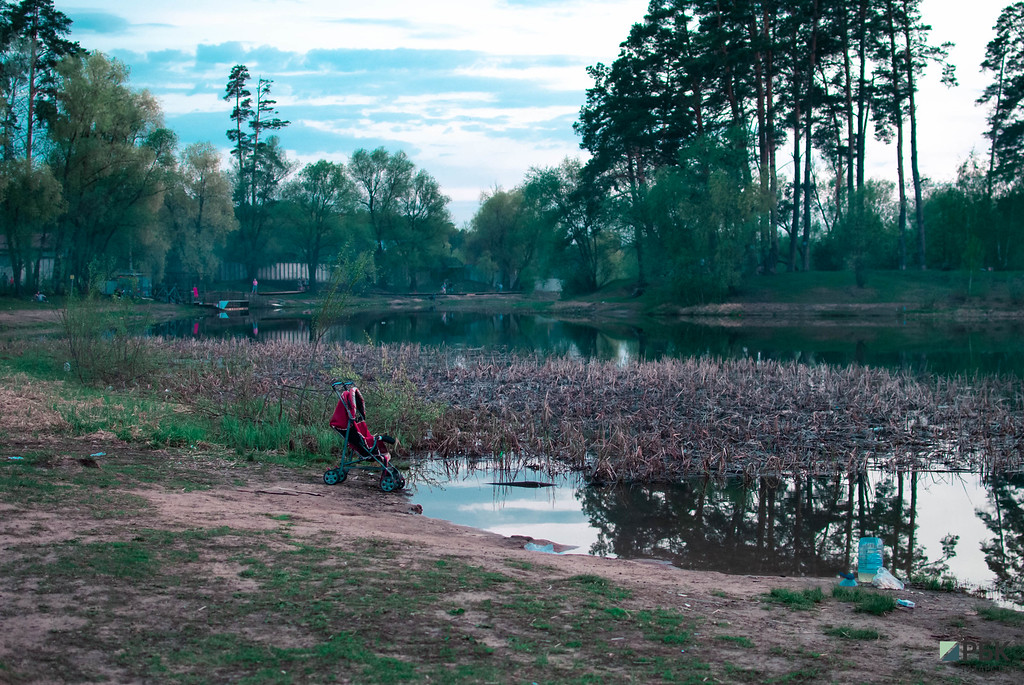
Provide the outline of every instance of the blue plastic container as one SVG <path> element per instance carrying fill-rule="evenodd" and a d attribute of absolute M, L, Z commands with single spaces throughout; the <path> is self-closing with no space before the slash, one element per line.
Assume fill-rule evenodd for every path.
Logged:
<path fill-rule="evenodd" d="M 881 539 L 876 537 L 862 537 L 859 542 L 858 557 L 858 581 L 862 583 L 870 583 L 874 578 L 878 570 L 883 564 L 883 544 Z"/>

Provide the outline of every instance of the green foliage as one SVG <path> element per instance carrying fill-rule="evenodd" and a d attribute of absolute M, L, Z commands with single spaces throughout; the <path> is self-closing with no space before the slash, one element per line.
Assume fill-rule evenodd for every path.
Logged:
<path fill-rule="evenodd" d="M 856 611 L 876 615 L 882 615 L 894 611 L 897 605 L 895 599 L 888 595 L 866 591 L 860 588 L 847 588 L 836 585 L 833 589 L 832 596 L 841 601 L 856 603 Z"/>
<path fill-rule="evenodd" d="M 342 164 L 320 160 L 304 166 L 296 178 L 285 186 L 283 194 L 290 211 L 285 213 L 285 220 L 294 230 L 289 231 L 285 242 L 297 248 L 308 270 L 310 291 L 317 292 L 317 272 L 322 262 L 323 255 L 340 248 L 345 250 L 350 249 L 351 241 L 343 241 L 342 232 L 345 217 L 354 213 L 358 197 L 355 185 Z"/>
<path fill-rule="evenodd" d="M 810 610 L 817 604 L 823 601 L 825 595 L 820 588 L 816 587 L 795 591 L 784 588 L 773 588 L 766 594 L 761 595 L 762 601 L 767 603 L 780 604 L 796 610 Z"/>
<path fill-rule="evenodd" d="M 50 152 L 48 158 L 54 177 L 61 181 L 68 210 L 58 220 L 53 243 L 66 259 L 58 260 L 55 281 L 61 288 L 68 286 L 73 275 L 76 288 L 83 294 L 90 286 L 91 264 L 101 258 L 157 272 L 162 266 L 168 238 L 164 232 L 150 230 L 157 217 L 166 175 L 173 165 L 174 134 L 162 128 L 159 108 L 151 93 L 134 91 L 129 87 L 127 66 L 98 52 L 83 57 L 63 60 L 58 66 L 57 108 L 49 122 Z"/>
<path fill-rule="evenodd" d="M 1011 626 L 1024 626 L 1024 612 L 999 607 L 979 606 L 977 609 L 978 615 L 987 620 L 998 622 Z"/>
<path fill-rule="evenodd" d="M 855 194 L 851 201 L 851 208 L 814 247 L 813 260 L 816 268 L 828 270 L 853 270 L 857 287 L 867 286 L 867 275 L 870 270 L 894 265 L 896 256 L 894 223 L 891 215 L 893 207 L 893 184 L 886 182 L 868 181 L 863 192 Z"/>
<path fill-rule="evenodd" d="M 607 183 L 592 174 L 589 167 L 583 167 L 578 160 L 566 159 L 559 166 L 545 169 L 531 169 L 522 188 L 523 200 L 528 209 L 528 220 L 539 222 L 548 234 L 544 240 L 551 245 L 545 258 L 550 273 L 561 276 L 565 282 L 564 293 L 592 293 L 621 275 L 623 256 L 621 240 L 616 228 L 608 196 Z"/>
<path fill-rule="evenodd" d="M 522 289 L 543 248 L 543 242 L 550 234 L 537 216 L 533 215 L 525 201 L 523 188 L 517 188 L 509 191 L 497 188 L 481 196 L 481 205 L 472 222 L 472 230 L 467 238 L 465 251 L 483 266 L 490 277 L 496 278 L 505 290 Z"/>
<path fill-rule="evenodd" d="M 202 282 L 212 278 L 219 263 L 218 253 L 224 246 L 229 235 L 238 228 L 231 199 L 230 183 L 225 173 L 221 171 L 221 156 L 210 142 L 190 144 L 180 154 L 175 174 L 170 175 L 167 191 L 164 198 L 164 215 L 170 239 L 170 247 L 167 257 L 169 272 L 193 274 Z"/>
<path fill-rule="evenodd" d="M 679 153 L 678 164 L 661 170 L 651 194 L 656 237 L 650 250 L 659 257 L 651 271 L 670 281 L 672 298 L 684 303 L 701 303 L 720 300 L 740 282 L 749 248 L 757 230 L 758 216 L 767 209 L 768 200 L 756 182 L 750 178 L 742 146 L 737 143 L 742 134 L 734 130 L 722 137 L 702 136 L 684 145 Z"/>
<path fill-rule="evenodd" d="M 164 361 L 142 336 L 150 321 L 129 297 L 123 297 L 110 300 L 91 290 L 83 296 L 72 293 L 66 298 L 60 317 L 72 371 L 82 383 L 124 384 L 144 378 L 162 365 Z"/>

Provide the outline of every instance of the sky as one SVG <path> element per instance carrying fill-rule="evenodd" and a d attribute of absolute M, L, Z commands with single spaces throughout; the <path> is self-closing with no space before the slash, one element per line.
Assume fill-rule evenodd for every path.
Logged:
<path fill-rule="evenodd" d="M 518 185 L 531 167 L 552 167 L 568 156 L 586 156 L 572 128 L 591 82 L 584 69 L 591 64 L 613 62 L 632 24 L 643 19 L 648 0 L 230 0 L 55 0 L 55 6 L 73 20 L 72 36 L 85 49 L 103 51 L 130 66 L 132 88 L 149 90 L 161 102 L 166 125 L 177 133 L 183 145 L 208 140 L 227 153 L 230 105 L 222 99 L 231 66 L 245 63 L 253 79 L 270 78 L 279 115 L 292 123 L 278 134 L 291 160 L 302 165 L 322 159 L 345 163 L 357 148 L 403 150 L 418 167 L 432 173 L 452 201 L 450 206 L 456 225 L 463 226 L 475 214 L 482 193 Z M 998 14 L 1010 0 L 974 0 L 967 5 L 949 0 L 923 0 L 923 16 L 933 27 L 933 42 L 955 41 L 950 58 L 958 67 L 960 86 L 950 91 L 939 84 L 936 68 L 922 82 L 918 101 L 922 174 L 939 182 L 954 179 L 957 166 L 974 150 L 984 152 L 985 111 L 973 104 L 990 77 L 978 70 Z M 894 154 L 878 144 L 869 153 L 869 177 L 895 177 Z"/>

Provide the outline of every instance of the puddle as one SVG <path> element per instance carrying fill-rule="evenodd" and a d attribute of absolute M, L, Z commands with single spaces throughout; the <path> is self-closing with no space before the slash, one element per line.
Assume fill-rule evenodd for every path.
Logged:
<path fill-rule="evenodd" d="M 902 579 L 927 568 L 950 575 L 968 587 L 988 590 L 997 601 L 1024 606 L 1024 558 L 1017 542 L 1024 534 L 1024 485 L 1024 478 L 989 480 L 974 474 L 873 472 L 853 483 L 847 477 L 712 481 L 697 479 L 675 485 L 587 487 L 576 474 L 553 475 L 539 469 L 521 468 L 510 474 L 487 462 L 418 463 L 411 471 L 410 490 L 425 515 L 510 536 L 522 535 L 571 547 L 570 553 L 662 561 L 687 569 L 746 574 L 824 577 L 856 568 L 857 545 L 861 536 L 878 536 L 885 541 L 885 566 Z M 549 483 L 554 487 L 518 487 L 491 483 L 511 481 Z"/>

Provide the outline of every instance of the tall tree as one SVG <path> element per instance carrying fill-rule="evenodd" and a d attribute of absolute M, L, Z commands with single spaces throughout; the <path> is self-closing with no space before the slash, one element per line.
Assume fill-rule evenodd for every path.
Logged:
<path fill-rule="evenodd" d="M 907 267 L 907 252 L 906 234 L 907 224 L 907 205 L 905 171 L 904 132 L 907 87 L 899 43 L 900 35 L 899 0 L 884 0 L 884 10 L 880 19 L 882 28 L 881 39 L 875 44 L 877 95 L 873 112 L 875 119 L 877 137 L 886 142 L 891 142 L 894 129 L 896 138 L 897 184 L 899 200 L 898 241 L 898 265 L 901 270 Z"/>
<path fill-rule="evenodd" d="M 298 249 L 308 269 L 310 289 L 315 292 L 317 288 L 317 273 L 325 254 L 335 255 L 342 244 L 342 223 L 354 213 L 358 202 L 358 191 L 343 165 L 323 160 L 306 165 L 299 173 L 298 177 L 287 185 L 284 191 L 284 198 L 291 204 L 293 232 L 291 241 Z"/>
<path fill-rule="evenodd" d="M 985 89 L 977 103 L 990 105 L 986 135 L 990 143 L 988 196 L 992 200 L 996 190 L 1016 183 L 1024 169 L 1024 2 L 1017 1 L 1003 9 L 994 27 L 995 35 L 988 44 L 982 69 L 993 73 L 994 79 Z"/>
<path fill-rule="evenodd" d="M 554 271 L 565 277 L 569 290 L 587 293 L 596 291 L 619 273 L 617 267 L 621 257 L 621 243 L 612 223 L 605 179 L 594 175 L 576 159 L 566 159 L 559 166 L 542 169 L 531 169 L 523 186 L 524 200 L 533 208 L 533 212 L 552 234 L 555 250 L 550 257 L 565 266 Z"/>
<path fill-rule="evenodd" d="M 242 170 L 248 168 L 247 160 L 251 153 L 251 136 L 248 131 L 248 123 L 254 112 L 252 105 L 251 92 L 247 86 L 250 76 L 248 69 L 245 65 L 235 65 L 230 72 L 229 79 L 225 89 L 224 100 L 234 103 L 229 117 L 235 126 L 227 130 L 227 137 L 233 145 L 231 152 L 235 157 L 236 170 Z M 244 187 L 240 182 L 237 189 L 244 191 Z"/>
<path fill-rule="evenodd" d="M 917 242 L 918 266 L 922 269 L 927 268 L 926 237 L 923 208 L 922 183 L 919 166 L 919 150 L 916 102 L 917 79 L 929 62 L 937 62 L 943 66 L 942 82 L 949 87 L 956 85 L 953 65 L 944 61 L 952 45 L 949 41 L 938 46 L 928 44 L 927 39 L 931 27 L 922 22 L 920 12 L 920 0 L 901 0 L 901 11 L 898 15 L 903 39 L 903 66 L 906 81 L 907 105 L 910 128 L 910 145 L 911 167 L 915 201 L 915 222 Z"/>
<path fill-rule="evenodd" d="M 383 258 L 387 243 L 395 239 L 402 199 L 409 191 L 413 182 L 415 166 L 402 150 L 391 155 L 385 148 L 381 147 L 371 151 L 360 149 L 353 152 L 348 168 L 360 192 L 361 202 L 367 212 L 376 244 L 376 255 L 379 261 Z M 378 264 L 379 269 L 385 265 Z"/>
<path fill-rule="evenodd" d="M 206 281 L 214 277 L 220 260 L 218 256 L 229 234 L 237 229 L 237 221 L 234 214 L 229 180 L 221 168 L 220 154 L 210 142 L 191 144 L 183 150 L 178 160 L 177 171 L 165 197 L 165 211 L 171 238 L 171 248 L 168 256 L 169 270 L 188 278 Z"/>
<path fill-rule="evenodd" d="M 425 170 L 419 169 L 414 176 L 407 192 L 401 199 L 399 229 L 396 233 L 395 252 L 399 258 L 396 263 L 400 265 L 406 276 L 410 290 L 415 291 L 418 287 L 418 274 L 441 262 L 448 251 L 448 236 L 454 229 L 448 207 L 450 198 L 443 193 L 437 180 Z"/>
<path fill-rule="evenodd" d="M 8 146 L 20 141 L 21 156 L 31 165 L 33 160 L 37 127 L 51 116 L 55 105 L 56 91 L 56 65 L 65 56 L 81 53 L 78 43 L 66 39 L 71 30 L 71 19 L 55 8 L 52 0 L 22 0 L 17 4 L 10 4 L 3 8 L 0 21 L 4 25 L 0 35 L 3 51 L 3 94 L 6 110 L 3 120 Z M 4 153 L 4 159 L 10 159 L 12 155 L 10 149 Z"/>
<path fill-rule="evenodd" d="M 160 206 L 168 174 L 173 165 L 174 135 L 162 126 L 162 114 L 154 98 L 146 92 L 133 91 L 128 84 L 128 69 L 121 63 L 96 52 L 83 57 L 64 60 L 58 67 L 59 85 L 57 108 L 49 124 L 52 146 L 48 161 L 62 187 L 68 210 L 58 221 L 54 244 L 56 253 L 55 278 L 62 289 L 67 282 L 64 277 L 75 275 L 75 286 L 87 288 L 91 264 L 101 257 L 116 260 L 123 269 L 145 262 L 152 264 L 162 263 L 163 254 L 147 254 L 147 249 L 165 249 L 154 234 L 155 214 Z"/>
<path fill-rule="evenodd" d="M 246 266 L 248 278 L 253 278 L 266 257 L 266 251 L 271 239 L 271 214 L 281 184 L 292 168 L 276 136 L 265 137 L 266 133 L 279 130 L 291 123 L 277 116 L 276 101 L 271 98 L 272 79 L 258 78 L 255 99 L 247 84 L 250 78 L 246 65 L 235 65 L 230 72 L 223 99 L 233 103 L 231 116 L 233 127 L 227 130 L 227 137 L 234 145 L 232 152 L 235 158 L 234 194 L 240 230 L 234 236 L 241 260 Z"/>
<path fill-rule="evenodd" d="M 533 265 L 537 256 L 542 228 L 541 224 L 530 217 L 525 206 L 522 189 L 506 190 L 497 188 L 481 196 L 481 206 L 472 220 L 472 230 L 467 239 L 467 251 L 479 261 L 488 261 L 495 266 L 499 283 L 504 290 L 516 290 L 521 288 L 524 272 Z"/>

